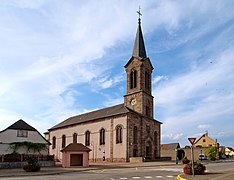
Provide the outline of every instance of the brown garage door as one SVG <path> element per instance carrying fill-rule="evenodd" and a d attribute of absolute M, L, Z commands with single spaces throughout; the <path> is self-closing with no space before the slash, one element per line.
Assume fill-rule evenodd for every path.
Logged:
<path fill-rule="evenodd" d="M 70 157 L 70 166 L 83 166 L 83 154 L 71 154 Z"/>

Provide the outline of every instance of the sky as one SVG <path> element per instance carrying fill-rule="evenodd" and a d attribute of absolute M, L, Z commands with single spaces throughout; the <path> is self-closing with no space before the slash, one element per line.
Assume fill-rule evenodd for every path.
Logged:
<path fill-rule="evenodd" d="M 168 143 L 179 142 L 182 146 L 189 145 L 188 138 L 193 137 L 198 138 L 207 131 L 211 138 L 218 141 L 221 145 L 234 147 L 234 10 L 234 1 L 230 0 L 192 0 L 188 1 L 184 0 L 128 0 L 96 0 L 0 0 L 0 132 L 21 118 L 43 133 L 56 124 L 72 116 L 122 103 L 126 90 L 126 79 L 124 66 L 131 57 L 137 28 L 138 16 L 136 12 L 140 4 L 142 15 L 142 27 L 147 54 L 154 67 L 153 76 L 154 118 L 163 123 L 161 127 L 161 143 Z"/>

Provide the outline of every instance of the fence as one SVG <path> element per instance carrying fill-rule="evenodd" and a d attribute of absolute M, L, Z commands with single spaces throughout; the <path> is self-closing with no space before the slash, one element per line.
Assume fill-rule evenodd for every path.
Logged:
<path fill-rule="evenodd" d="M 21 162 L 28 161 L 26 160 L 30 157 L 34 157 L 38 159 L 38 161 L 54 161 L 54 155 L 46 155 L 30 154 L 8 154 L 4 155 L 0 155 L 0 162 Z"/>

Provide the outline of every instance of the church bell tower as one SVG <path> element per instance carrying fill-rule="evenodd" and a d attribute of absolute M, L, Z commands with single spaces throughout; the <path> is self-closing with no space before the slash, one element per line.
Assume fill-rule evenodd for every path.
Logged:
<path fill-rule="evenodd" d="M 136 35 L 135 40 L 132 56 L 125 66 L 124 65 L 127 77 L 126 90 L 126 94 L 124 97 L 124 105 L 129 108 L 147 117 L 152 118 L 154 117 L 153 112 L 153 108 L 152 83 L 152 75 L 153 67 L 149 58 L 147 57 L 144 42 L 141 26 L 141 20 L 140 15 L 141 17 L 140 9 L 138 12 L 139 16 L 138 23 L 138 27 Z"/>

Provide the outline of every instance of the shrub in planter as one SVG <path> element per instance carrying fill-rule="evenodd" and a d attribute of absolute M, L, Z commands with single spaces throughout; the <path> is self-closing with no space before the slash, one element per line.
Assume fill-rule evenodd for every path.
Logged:
<path fill-rule="evenodd" d="M 184 164 L 188 164 L 190 161 L 191 160 L 187 159 L 186 155 L 182 160 L 183 165 Z"/>
<path fill-rule="evenodd" d="M 194 173 L 195 175 L 199 175 L 204 174 L 204 173 L 206 169 L 206 167 L 202 164 L 199 162 L 194 162 Z M 190 163 L 188 164 L 186 164 L 183 169 L 184 173 L 188 175 L 192 175 L 192 164 Z"/>
<path fill-rule="evenodd" d="M 27 160 L 28 164 L 24 165 L 23 168 L 25 171 L 30 172 L 35 172 L 40 170 L 40 166 L 38 162 L 37 158 L 33 157 L 29 157 Z"/>

